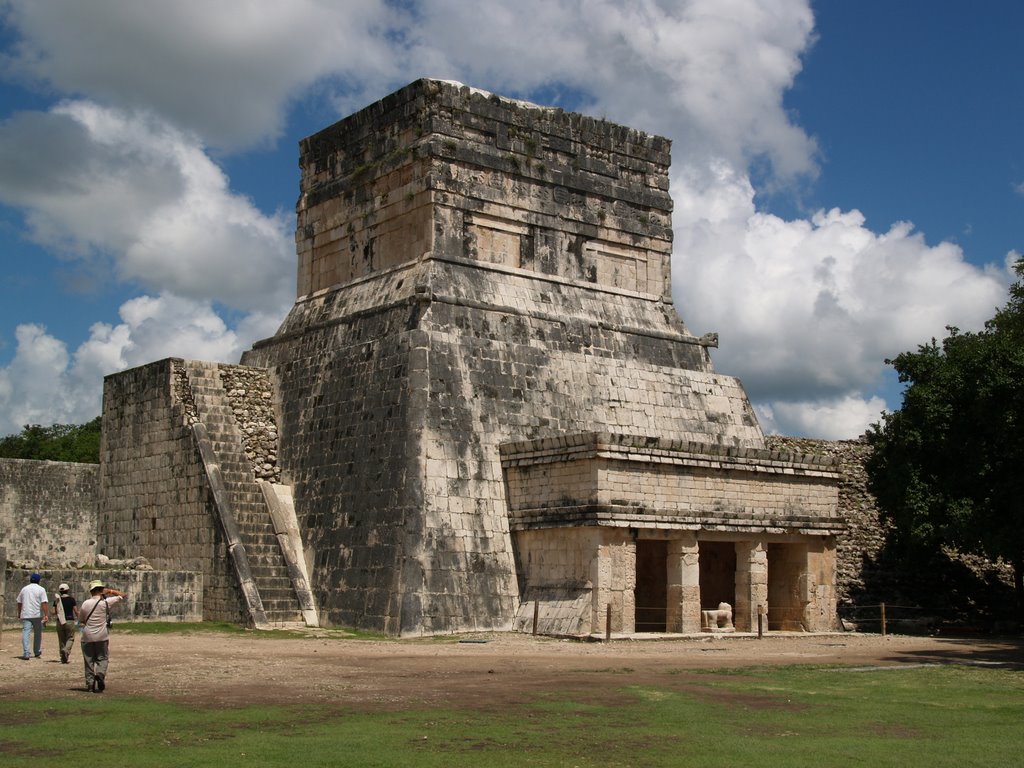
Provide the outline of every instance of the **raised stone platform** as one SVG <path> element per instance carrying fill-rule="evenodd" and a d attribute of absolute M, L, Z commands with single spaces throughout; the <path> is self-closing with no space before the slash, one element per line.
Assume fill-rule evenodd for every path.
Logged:
<path fill-rule="evenodd" d="M 668 140 L 595 118 L 509 99 L 451 82 L 420 80 L 301 142 L 297 224 L 297 297 L 277 334 L 254 345 L 238 366 L 170 359 L 109 376 L 105 382 L 102 460 L 98 494 L 97 547 L 115 557 L 145 556 L 159 569 L 179 568 L 203 573 L 203 616 L 266 625 L 274 614 L 405 635 L 522 628 L 535 612 L 545 632 L 585 635 L 601 631 L 609 616 L 615 633 L 700 631 L 700 612 L 728 602 L 738 631 L 754 630 L 759 613 L 778 629 L 828 629 L 835 615 L 836 469 L 827 460 L 766 450 L 764 437 L 740 381 L 715 371 L 710 356 L 718 336 L 690 332 L 671 300 L 671 209 Z M 287 519 L 270 513 L 278 501 L 288 507 Z"/>

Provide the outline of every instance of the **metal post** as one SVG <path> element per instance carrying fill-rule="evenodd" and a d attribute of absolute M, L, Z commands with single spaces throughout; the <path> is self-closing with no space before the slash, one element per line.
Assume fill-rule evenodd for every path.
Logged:
<path fill-rule="evenodd" d="M 881 626 L 881 635 L 886 637 L 886 623 L 885 604 L 884 602 L 880 604 Z"/>
<path fill-rule="evenodd" d="M 764 620 L 763 606 L 758 606 L 757 620 L 758 634 L 758 639 L 763 639 L 763 618 Z"/>
<path fill-rule="evenodd" d="M 537 635 L 538 629 L 539 607 L 539 601 L 535 600 L 534 604 L 533 619 L 533 635 Z"/>
<path fill-rule="evenodd" d="M 610 641 L 611 637 L 611 623 L 612 607 L 610 603 L 606 606 L 606 641 Z"/>

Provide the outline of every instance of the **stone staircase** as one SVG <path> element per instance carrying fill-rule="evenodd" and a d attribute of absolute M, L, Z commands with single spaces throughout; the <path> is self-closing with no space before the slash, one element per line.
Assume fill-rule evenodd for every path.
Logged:
<path fill-rule="evenodd" d="M 229 501 L 230 513 L 234 516 L 256 590 L 268 623 L 276 627 L 304 625 L 300 607 L 262 491 L 257 482 L 233 405 L 221 377 L 220 365 L 188 362 L 186 372 L 197 417 L 205 427 L 215 453 Z"/>

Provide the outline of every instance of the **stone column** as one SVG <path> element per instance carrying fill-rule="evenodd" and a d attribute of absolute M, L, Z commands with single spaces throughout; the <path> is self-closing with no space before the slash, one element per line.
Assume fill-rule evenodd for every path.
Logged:
<path fill-rule="evenodd" d="M 700 614 L 700 595 L 698 546 L 695 533 L 687 532 L 680 538 L 668 540 L 667 565 L 667 607 L 666 628 L 668 632 L 696 633 L 701 631 Z"/>
<path fill-rule="evenodd" d="M 762 540 L 736 542 L 736 572 L 735 579 L 737 604 L 734 608 L 734 624 L 737 632 L 757 632 L 757 612 L 760 606 L 767 607 L 768 575 L 767 545 Z"/>
<path fill-rule="evenodd" d="M 810 604 L 806 613 L 808 630 L 813 631 L 828 631 L 836 629 L 838 624 L 836 598 L 834 586 L 836 582 L 836 554 L 835 543 L 832 537 L 825 538 L 815 537 L 810 542 L 808 554 L 808 572 L 816 577 L 816 582 L 808 597 Z"/>
<path fill-rule="evenodd" d="M 611 605 L 611 631 L 617 633 L 631 633 L 635 631 L 635 610 L 636 548 L 635 543 L 625 530 L 602 529 L 603 539 L 591 569 L 591 580 L 593 584 L 592 623 L 591 633 L 602 635 L 605 631 L 608 606 Z"/>

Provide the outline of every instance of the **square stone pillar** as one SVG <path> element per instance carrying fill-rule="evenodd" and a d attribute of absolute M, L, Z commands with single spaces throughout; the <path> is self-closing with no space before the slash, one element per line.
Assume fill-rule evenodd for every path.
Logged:
<path fill-rule="evenodd" d="M 608 606 L 611 606 L 611 631 L 615 633 L 634 633 L 635 626 L 636 543 L 625 529 L 602 529 L 602 540 L 591 568 L 591 581 L 593 585 L 592 622 L 591 632 L 595 634 L 605 633 Z"/>
<path fill-rule="evenodd" d="M 808 630 L 813 631 L 828 631 L 836 629 L 838 625 L 836 592 L 834 588 L 837 576 L 835 540 L 831 537 L 825 538 L 812 538 L 808 549 L 809 593 L 808 598 L 810 602 L 806 614 Z"/>
<path fill-rule="evenodd" d="M 701 632 L 700 609 L 699 559 L 696 533 L 686 533 L 680 538 L 668 540 L 667 563 L 667 605 L 666 628 L 667 632 L 696 633 Z"/>
<path fill-rule="evenodd" d="M 767 545 L 762 540 L 735 542 L 736 558 L 735 591 L 737 603 L 734 607 L 734 624 L 737 632 L 757 632 L 757 613 L 759 609 L 767 611 L 768 585 L 768 568 Z"/>

